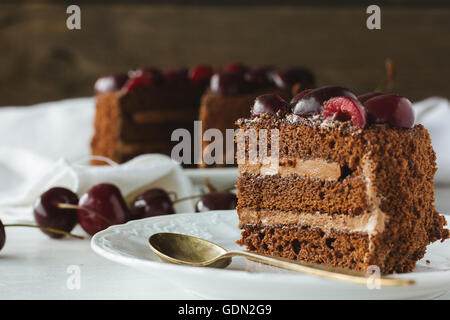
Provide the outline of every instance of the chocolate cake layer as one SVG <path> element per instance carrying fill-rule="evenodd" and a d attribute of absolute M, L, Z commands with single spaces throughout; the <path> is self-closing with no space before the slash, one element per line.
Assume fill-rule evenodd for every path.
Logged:
<path fill-rule="evenodd" d="M 163 143 L 172 146 L 178 142 L 171 142 L 171 136 L 174 130 L 181 128 L 185 129 L 192 133 L 193 129 L 193 122 L 189 124 L 185 122 L 176 122 L 160 123 L 158 122 L 141 124 L 123 119 L 120 123 L 120 129 L 122 133 L 120 140 L 125 143 Z"/>
<path fill-rule="evenodd" d="M 175 87 L 171 84 L 162 85 L 162 86 L 146 88 L 138 88 L 131 91 L 120 90 L 115 92 L 122 108 L 125 113 L 130 114 L 139 113 L 144 111 L 157 110 L 162 110 L 167 111 L 179 109 L 194 108 L 197 113 L 202 91 L 202 89 L 192 85 L 188 85 L 181 87 Z M 168 113 L 168 118 L 171 118 L 171 113 Z"/>
<path fill-rule="evenodd" d="M 368 201 L 366 191 L 366 182 L 363 177 L 348 177 L 340 181 L 327 181 L 295 175 L 283 177 L 280 174 L 263 176 L 254 174 L 244 173 L 239 176 L 237 185 L 239 198 L 238 208 L 245 208 L 283 210 L 287 211 L 294 210 L 308 212 L 317 212 L 333 214 L 342 214 L 359 215 L 366 211 L 368 207 Z"/>
<path fill-rule="evenodd" d="M 119 104 L 119 100 L 117 97 L 116 92 L 109 92 L 97 96 L 96 109 L 94 124 L 95 132 L 91 141 L 91 146 L 92 154 L 98 156 L 103 156 L 112 159 L 113 161 L 120 162 L 116 150 L 116 143 L 119 139 L 120 133 L 119 128 L 122 117 L 122 113 Z M 105 163 L 99 162 L 94 161 L 91 163 L 101 165 Z"/>
<path fill-rule="evenodd" d="M 429 139 L 426 129 L 421 125 L 417 125 L 411 129 L 395 128 L 385 124 L 373 125 L 363 130 L 358 128 L 349 127 L 347 122 L 341 123 L 335 123 L 336 128 L 321 127 L 317 124 L 300 121 L 281 119 L 277 120 L 272 117 L 263 117 L 252 120 L 241 120 L 236 124 L 245 132 L 252 129 L 258 133 L 260 129 L 279 129 L 279 158 L 320 159 L 338 163 L 342 167 L 346 166 L 350 170 L 355 171 L 358 176 L 362 170 L 360 163 L 363 156 L 371 152 L 373 156 L 373 161 L 377 162 L 384 159 L 389 159 L 393 161 L 392 166 L 403 166 L 404 161 L 413 161 L 404 156 L 418 148 L 420 144 L 424 143 L 423 139 Z M 269 134 L 268 139 L 268 151 L 272 148 Z M 403 148 L 399 148 L 397 143 L 401 143 Z M 244 148 L 248 153 L 248 143 Z M 394 154 L 388 154 L 391 150 Z"/>
<path fill-rule="evenodd" d="M 358 270 L 366 270 L 367 264 L 364 260 L 369 244 L 369 240 L 367 234 L 359 233 L 345 233 L 333 231 L 326 234 L 318 228 L 311 228 L 306 226 L 300 227 L 296 225 L 281 225 L 283 226 L 265 227 L 244 226 L 241 239 L 238 243 L 246 246 L 249 251 L 265 254 L 278 256 L 294 260 L 302 260 L 315 263 L 323 263 L 331 266 L 348 268 Z"/>

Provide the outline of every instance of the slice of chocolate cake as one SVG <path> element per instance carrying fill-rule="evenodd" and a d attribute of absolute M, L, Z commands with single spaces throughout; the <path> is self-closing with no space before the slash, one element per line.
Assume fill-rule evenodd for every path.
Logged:
<path fill-rule="evenodd" d="M 156 69 L 147 67 L 126 74 L 102 77 L 97 80 L 94 88 L 97 96 L 96 107 L 96 113 L 94 122 L 95 132 L 91 142 L 92 155 L 104 156 L 121 163 L 143 153 L 162 153 L 170 155 L 172 148 L 177 142 L 171 142 L 171 133 L 178 128 L 185 128 L 192 132 L 193 128 L 193 121 L 197 119 L 200 98 L 206 87 L 213 72 L 211 67 L 200 65 L 188 71 L 185 69 L 167 70 L 163 73 Z"/>
<path fill-rule="evenodd" d="M 416 262 L 424 256 L 427 244 L 449 238 L 445 217 L 439 215 L 434 205 L 433 178 L 436 170 L 435 156 L 427 130 L 421 125 L 415 125 L 411 103 L 405 97 L 373 93 L 357 97 L 345 88 L 330 86 L 301 92 L 288 104 L 279 97 L 272 95 L 258 96 L 253 107 L 251 118 L 238 120 L 239 132 L 237 136 L 238 144 L 250 139 L 249 132 L 256 132 L 259 141 L 266 140 L 269 159 L 251 157 L 248 143 L 238 157 L 239 168 L 238 191 L 238 212 L 242 237 L 238 242 L 251 251 L 294 259 L 365 271 L 371 266 L 377 266 L 382 273 L 407 272 L 414 270 Z M 278 134 L 261 135 L 262 128 Z"/>
<path fill-rule="evenodd" d="M 209 89 L 203 95 L 199 112 L 199 118 L 202 122 L 202 135 L 209 129 L 218 129 L 226 138 L 226 129 L 235 129 L 234 123 L 237 119 L 250 116 L 248 105 L 251 105 L 257 96 L 266 93 L 276 93 L 286 99 L 290 99 L 297 91 L 315 87 L 315 79 L 311 72 L 304 68 L 294 67 L 286 69 L 277 69 L 268 66 L 253 69 L 240 63 L 233 63 L 224 67 L 223 69 L 212 76 Z M 215 158 L 217 162 L 210 166 L 220 167 L 227 165 L 226 159 L 231 159 L 229 165 L 234 165 L 234 152 L 235 148 L 227 150 L 224 143 L 223 159 L 218 159 L 217 154 Z M 204 154 L 209 152 L 208 147 L 211 141 L 203 140 L 202 150 Z M 209 165 L 205 162 L 201 162 L 198 167 L 206 167 Z"/>

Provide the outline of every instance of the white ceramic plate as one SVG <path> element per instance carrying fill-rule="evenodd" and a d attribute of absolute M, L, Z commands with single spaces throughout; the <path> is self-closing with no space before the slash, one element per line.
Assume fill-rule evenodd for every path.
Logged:
<path fill-rule="evenodd" d="M 242 258 L 234 258 L 232 264 L 225 269 L 199 268 L 175 265 L 163 262 L 148 248 L 148 236 L 158 232 L 176 232 L 192 235 L 212 241 L 228 249 L 242 249 L 235 242 L 240 236 L 236 210 L 180 214 L 149 218 L 111 227 L 98 233 L 92 238 L 91 245 L 94 251 L 108 259 L 167 279 L 179 286 L 204 298 L 223 299 L 384 299 L 431 298 L 439 296 L 450 289 L 450 241 L 442 243 L 438 242 L 429 246 L 425 258 L 418 262 L 416 272 L 396 276 L 415 279 L 417 283 L 413 286 L 392 288 L 370 289 L 366 286 L 342 283 L 288 271 L 249 261 Z M 427 265 L 426 260 L 432 262 Z"/>

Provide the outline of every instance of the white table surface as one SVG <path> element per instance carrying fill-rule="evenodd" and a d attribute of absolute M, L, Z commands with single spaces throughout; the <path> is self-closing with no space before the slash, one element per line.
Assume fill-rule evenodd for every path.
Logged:
<path fill-rule="evenodd" d="M 55 240 L 49 238 L 36 229 L 15 227 L 6 228 L 7 238 L 5 246 L 0 253 L 0 299 L 199 299 L 198 297 L 171 284 L 164 279 L 142 273 L 102 258 L 93 252 L 90 248 L 90 239 L 80 240 L 71 239 Z M 437 207 L 441 213 L 450 213 L 450 187 L 436 189 Z M 71 265 L 79 266 L 80 275 L 80 289 L 72 289 L 67 284 L 75 274 L 67 272 Z M 439 299 L 450 299 L 450 292 L 438 298 Z M 73 232 L 82 233 L 78 226 Z"/>

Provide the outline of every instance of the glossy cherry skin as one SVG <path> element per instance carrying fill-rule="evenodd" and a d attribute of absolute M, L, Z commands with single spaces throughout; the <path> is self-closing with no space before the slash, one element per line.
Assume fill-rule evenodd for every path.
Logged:
<path fill-rule="evenodd" d="M 290 104 L 294 106 L 299 101 L 307 94 L 313 90 L 311 89 L 306 89 L 298 93 L 291 99 Z"/>
<path fill-rule="evenodd" d="M 352 124 L 361 128 L 365 127 L 367 123 L 367 116 L 364 107 L 359 100 L 349 97 L 334 97 L 325 102 L 323 113 L 323 117 L 326 119 L 331 119 L 335 120 L 344 121 L 351 120 Z"/>
<path fill-rule="evenodd" d="M 128 75 L 124 74 L 117 74 L 115 75 L 109 75 L 98 78 L 94 85 L 94 90 L 95 94 L 97 94 L 109 92 L 121 89 L 125 83 L 128 79 Z"/>
<path fill-rule="evenodd" d="M 162 215 L 172 214 L 176 213 L 175 212 L 172 201 L 166 191 L 162 189 L 158 188 L 153 188 L 147 190 L 140 194 L 135 197 L 130 207 L 131 219 L 133 220 Z"/>
<path fill-rule="evenodd" d="M 4 246 L 6 241 L 6 237 L 5 228 L 1 220 L 0 221 L 0 249 L 1 251 Z"/>
<path fill-rule="evenodd" d="M 359 96 L 358 95 L 358 100 L 362 103 L 364 104 L 366 101 L 376 96 L 383 95 L 383 93 L 379 92 L 370 92 L 363 94 Z"/>
<path fill-rule="evenodd" d="M 250 87 L 247 81 L 245 81 L 243 74 L 238 73 L 234 72 L 223 72 L 214 74 L 211 78 L 210 85 L 212 93 L 221 93 L 227 96 L 232 96 L 247 93 L 250 91 Z"/>
<path fill-rule="evenodd" d="M 212 192 L 201 196 L 195 207 L 196 212 L 202 212 L 214 210 L 231 210 L 236 208 L 237 204 L 237 198 L 234 193 L 226 192 Z"/>
<path fill-rule="evenodd" d="M 112 225 L 126 223 L 130 218 L 130 213 L 125 201 L 119 189 L 115 185 L 107 183 L 102 183 L 94 186 L 80 198 L 79 206 L 90 209 L 108 219 L 108 221 L 93 213 L 80 209 L 78 211 L 78 219 L 81 226 L 88 234 L 92 235 Z"/>
<path fill-rule="evenodd" d="M 197 65 L 189 71 L 189 78 L 194 84 L 203 85 L 207 84 L 210 80 L 213 73 L 214 72 L 212 67 L 208 65 Z"/>
<path fill-rule="evenodd" d="M 357 97 L 351 92 L 347 89 L 342 87 L 336 86 L 327 86 L 315 89 L 303 96 L 293 107 L 293 114 L 305 116 L 316 114 L 320 114 L 322 110 L 324 102 L 334 97 L 340 97 L 344 96 L 349 97 L 356 99 Z"/>
<path fill-rule="evenodd" d="M 242 63 L 240 62 L 234 62 L 227 65 L 223 68 L 223 71 L 228 72 L 234 72 L 242 74 L 244 74 L 250 70 L 250 68 Z"/>
<path fill-rule="evenodd" d="M 152 84 L 156 86 L 160 85 L 166 81 L 165 77 L 163 73 L 157 68 L 153 67 L 144 67 L 130 72 L 130 77 L 139 77 L 143 75 L 145 75 L 151 78 L 152 80 Z"/>
<path fill-rule="evenodd" d="M 76 205 L 78 204 L 78 196 L 70 190 L 62 187 L 55 187 L 46 191 L 38 198 L 34 204 L 33 209 L 34 218 L 38 226 L 62 230 L 70 233 L 77 223 L 78 222 L 76 209 L 67 209 L 59 208 L 57 204 L 62 203 Z M 62 238 L 64 235 L 41 229 L 42 232 L 53 238 Z"/>
<path fill-rule="evenodd" d="M 270 114 L 275 115 L 279 111 L 286 111 L 287 107 L 287 103 L 280 96 L 276 94 L 265 94 L 257 97 L 251 110 L 252 116 L 256 116 L 262 114 Z"/>
<path fill-rule="evenodd" d="M 406 98 L 402 96 L 390 94 L 385 94 L 376 96 L 368 100 L 364 104 L 368 115 L 369 123 L 388 123 L 394 126 L 406 128 L 411 128 L 414 124 L 414 113 L 411 102 Z"/>
<path fill-rule="evenodd" d="M 124 88 L 128 91 L 132 91 L 137 89 L 138 88 L 150 88 L 155 86 L 155 85 L 152 78 L 146 75 L 139 75 L 141 76 L 131 78 L 125 83 Z"/>
<path fill-rule="evenodd" d="M 279 70 L 271 73 L 272 80 L 276 85 L 279 89 L 284 90 L 290 93 L 294 85 L 299 84 L 301 85 L 301 89 L 311 88 L 314 87 L 315 79 L 311 72 L 306 69 L 297 67 L 287 68 L 289 69 Z"/>

